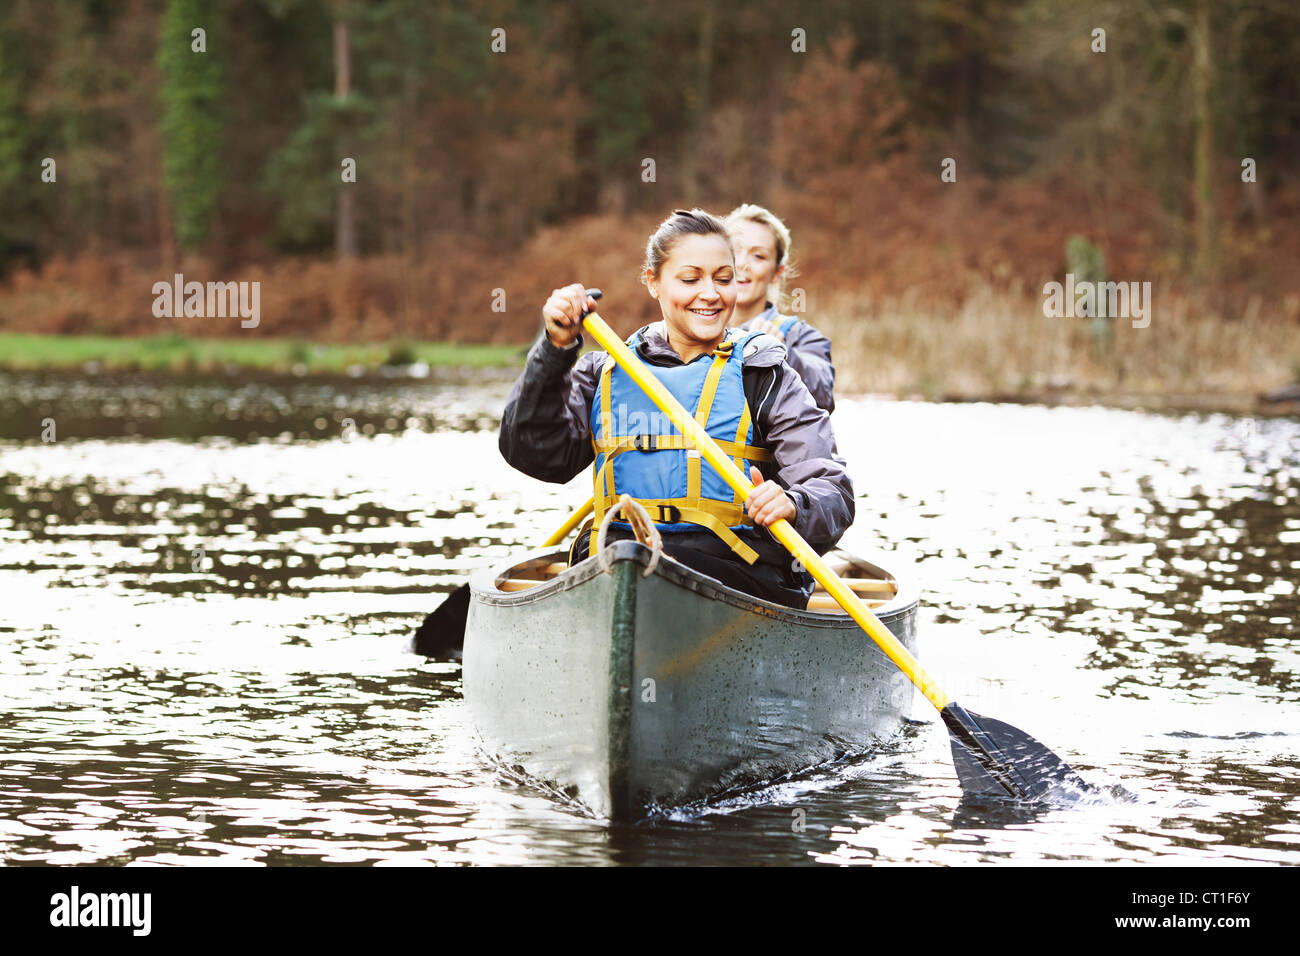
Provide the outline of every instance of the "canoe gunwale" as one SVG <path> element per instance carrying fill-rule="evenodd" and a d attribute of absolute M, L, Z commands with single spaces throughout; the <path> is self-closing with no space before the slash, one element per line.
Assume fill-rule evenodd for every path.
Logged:
<path fill-rule="evenodd" d="M 775 618 L 798 626 L 838 629 L 860 629 L 856 623 L 844 613 L 802 610 L 772 603 L 731 588 L 664 555 L 651 573 L 703 596 L 761 616 Z M 496 566 L 471 575 L 470 586 L 476 600 L 495 606 L 522 606 L 538 602 L 581 585 L 605 571 L 598 556 L 590 557 L 537 586 L 518 591 L 502 591 L 496 585 L 506 571 L 523 563 L 544 562 L 568 556 L 564 548 L 529 552 L 521 559 L 517 555 L 507 567 Z M 890 563 L 887 555 L 873 555 L 874 561 L 848 552 L 838 552 L 839 556 L 861 567 L 882 573 L 899 588 L 894 597 L 872 612 L 885 624 L 914 612 L 920 597 L 920 588 L 910 578 L 900 582 L 881 568 L 880 562 Z M 610 567 L 621 561 L 631 561 L 643 568 L 648 566 L 652 551 L 635 541 L 624 540 L 612 543 L 607 549 Z"/>

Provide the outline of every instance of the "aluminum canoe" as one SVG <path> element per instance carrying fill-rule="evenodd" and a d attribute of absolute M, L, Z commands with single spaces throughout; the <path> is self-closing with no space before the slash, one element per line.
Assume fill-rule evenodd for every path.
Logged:
<path fill-rule="evenodd" d="M 563 567 L 564 551 L 541 551 L 472 577 L 463 666 L 464 696 L 484 753 L 514 775 L 563 796 L 597 818 L 628 821 L 772 780 L 847 755 L 861 754 L 899 731 L 912 705 L 912 686 L 858 626 L 823 596 L 810 602 L 828 609 L 798 610 L 755 599 L 665 557 L 645 576 L 651 552 L 633 541 L 621 541 L 572 568 Z M 889 559 L 828 555 L 886 626 L 915 654 L 918 593 L 907 577 L 888 572 Z"/>

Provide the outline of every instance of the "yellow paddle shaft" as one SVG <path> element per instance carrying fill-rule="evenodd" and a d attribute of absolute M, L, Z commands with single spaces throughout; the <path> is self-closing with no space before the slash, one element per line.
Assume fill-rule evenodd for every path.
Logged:
<path fill-rule="evenodd" d="M 591 498 L 566 520 L 563 526 L 558 529 L 543 543 L 543 547 L 551 547 L 564 541 L 573 530 L 593 511 L 595 498 Z"/>
<path fill-rule="evenodd" d="M 915 658 L 826 564 L 784 518 L 769 526 L 769 530 L 863 629 L 933 705 L 941 711 L 951 701 Z M 627 346 L 596 313 L 590 313 L 582 320 L 586 329 L 669 418 L 731 487 L 747 500 L 754 487 L 750 481 L 721 450 L 704 428 L 688 414 L 660 381 L 649 373 Z"/>

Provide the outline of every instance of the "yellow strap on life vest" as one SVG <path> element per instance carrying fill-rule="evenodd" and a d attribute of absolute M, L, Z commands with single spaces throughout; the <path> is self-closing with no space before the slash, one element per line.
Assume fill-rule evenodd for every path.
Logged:
<path fill-rule="evenodd" d="M 750 523 L 741 506 L 706 498 L 702 499 L 637 499 L 650 512 L 652 519 L 658 524 L 685 523 L 699 525 L 711 531 L 724 541 L 732 550 L 748 564 L 753 564 L 758 558 L 757 552 L 749 546 L 732 530 L 732 526 Z M 603 501 L 597 498 L 596 509 L 602 512 L 613 506 L 619 500 L 615 495 Z M 594 538 L 590 547 L 594 551 Z"/>
<path fill-rule="evenodd" d="M 732 354 L 733 344 L 729 339 L 721 343 L 714 351 L 714 359 L 705 380 L 695 414 L 695 419 L 702 429 L 707 430 L 707 424 L 722 373 Z M 701 496 L 701 457 L 697 449 L 692 448 L 687 450 L 687 499 L 698 500 Z"/>
<path fill-rule="evenodd" d="M 615 487 L 613 462 L 616 455 L 629 451 L 686 450 L 688 455 L 687 496 L 683 499 L 636 499 L 653 514 L 673 515 L 671 520 L 654 519 L 659 523 L 687 523 L 700 525 L 713 532 L 747 563 L 753 564 L 759 555 L 732 531 L 732 526 L 751 524 L 736 493 L 730 503 L 701 497 L 701 456 L 681 435 L 614 435 L 611 405 L 611 376 L 618 363 L 609 355 L 602 370 L 598 387 L 600 395 L 601 438 L 593 438 L 594 452 L 605 455 L 604 466 L 595 474 L 594 511 L 589 549 L 594 552 L 599 527 L 607 510 L 615 505 L 620 495 Z M 694 419 L 707 431 L 707 423 L 722 374 L 734 348 L 734 342 L 728 338 L 715 349 L 713 362 L 706 377 Z M 745 444 L 752 419 L 749 403 L 745 401 L 735 442 L 718 442 L 743 470 L 745 460 L 771 461 L 771 450 Z"/>
<path fill-rule="evenodd" d="M 596 547 L 597 529 L 601 526 L 605 512 L 614 490 L 613 455 L 607 455 L 603 468 L 595 475 L 593 499 L 595 503 L 589 549 L 593 551 Z M 607 357 L 599 382 L 601 427 L 601 435 L 609 435 L 613 430 L 613 424 L 611 406 L 611 375 L 617 364 L 612 355 Z"/>
<path fill-rule="evenodd" d="M 602 438 L 593 440 L 593 446 L 597 454 L 619 454 L 629 451 L 684 450 L 692 447 L 684 436 L 679 435 L 640 435 L 620 436 L 610 439 Z M 730 456 L 757 461 L 768 461 L 772 459 L 771 450 L 762 447 L 735 443 L 728 441 L 717 441 L 718 445 Z M 742 421 L 743 427 L 740 431 L 742 438 L 748 431 L 749 421 L 747 408 Z"/>
<path fill-rule="evenodd" d="M 737 431 L 735 445 L 741 445 L 748 433 L 751 421 L 751 414 L 748 401 L 745 401 L 743 410 Z M 730 449 L 724 448 L 724 452 L 733 455 L 733 460 L 737 467 L 746 477 L 750 477 L 745 466 L 745 459 L 752 457 L 747 455 L 738 455 Z M 741 499 L 740 494 L 733 489 L 733 501 L 740 503 Z M 771 460 L 770 451 L 765 458 L 751 460 Z"/>

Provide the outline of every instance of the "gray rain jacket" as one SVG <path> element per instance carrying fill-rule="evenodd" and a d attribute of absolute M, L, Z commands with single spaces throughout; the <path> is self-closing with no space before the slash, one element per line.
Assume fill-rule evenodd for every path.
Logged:
<path fill-rule="evenodd" d="M 794 529 L 818 552 L 823 554 L 835 545 L 854 519 L 855 509 L 853 488 L 837 448 L 827 413 L 816 404 L 802 380 L 785 362 L 786 349 L 770 335 L 751 340 L 743 357 L 743 385 L 754 417 L 755 443 L 771 448 L 774 460 L 760 464 L 764 476 L 782 484 L 795 505 Z M 591 408 L 606 353 L 598 350 L 579 357 L 580 345 L 560 350 L 543 334 L 529 351 L 526 367 L 510 393 L 500 428 L 499 447 L 508 464 L 538 480 L 565 483 L 594 461 L 590 422 Z M 646 363 L 663 366 L 681 365 L 681 359 L 668 343 L 662 321 L 641 329 L 633 339 L 632 350 Z M 737 533 L 760 553 L 760 560 L 789 565 L 789 556 L 765 528 L 745 528 Z"/>
<path fill-rule="evenodd" d="M 787 353 L 786 362 L 801 378 L 819 406 L 829 413 L 834 412 L 834 400 L 833 393 L 835 372 L 831 357 L 831 342 L 827 337 L 801 318 L 793 324 L 786 334 L 784 342 Z M 745 324 L 742 328 L 749 328 L 759 323 L 776 321 L 781 316 L 775 305 L 769 305 L 765 311 Z"/>

